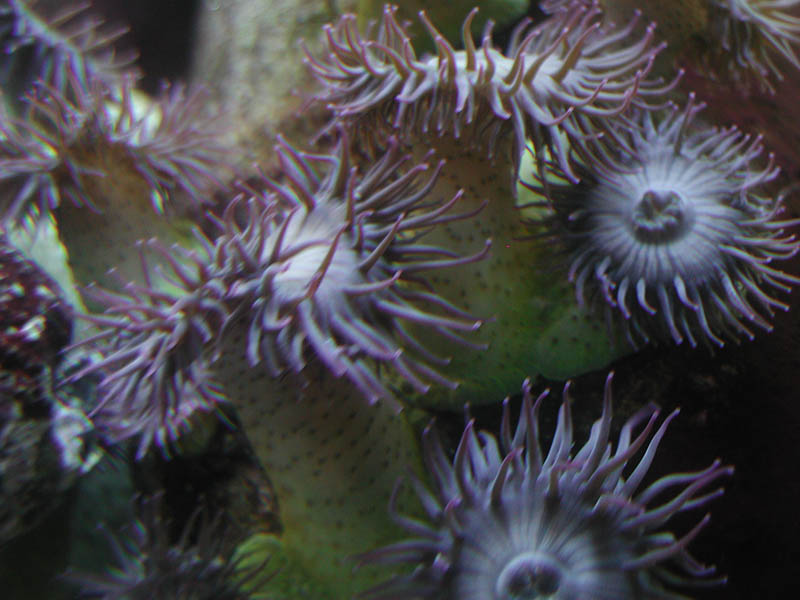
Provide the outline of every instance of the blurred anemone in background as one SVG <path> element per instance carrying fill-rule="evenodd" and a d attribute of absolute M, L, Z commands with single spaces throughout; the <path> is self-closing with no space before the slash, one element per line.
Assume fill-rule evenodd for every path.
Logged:
<path fill-rule="evenodd" d="M 245 558 L 225 549 L 223 518 L 209 519 L 199 508 L 191 515 L 177 537 L 171 533 L 171 525 L 162 518 L 163 502 L 158 494 L 141 502 L 140 517 L 129 529 L 127 536 L 108 536 L 117 562 L 106 574 L 85 574 L 69 573 L 66 578 L 80 586 L 80 598 L 108 600 L 248 600 L 251 596 L 247 589 L 263 583 L 271 575 L 264 571 L 265 564 L 249 564 Z"/>

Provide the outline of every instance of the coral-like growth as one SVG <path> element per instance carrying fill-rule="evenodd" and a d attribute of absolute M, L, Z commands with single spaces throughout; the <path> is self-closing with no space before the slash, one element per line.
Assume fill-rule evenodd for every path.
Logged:
<path fill-rule="evenodd" d="M 699 581 L 707 583 L 714 569 L 697 563 L 685 548 L 709 520 L 706 515 L 691 531 L 679 538 L 661 528 L 673 515 L 701 507 L 723 491 L 702 492 L 716 480 L 733 472 L 716 461 L 701 471 L 667 475 L 640 489 L 662 438 L 677 411 L 668 416 L 654 432 L 659 410 L 650 404 L 625 422 L 614 450 L 610 443 L 611 413 L 610 375 L 606 384 L 602 416 L 594 423 L 587 443 L 573 454 L 572 414 L 566 387 L 553 441 L 546 455 L 541 452 L 538 409 L 546 393 L 533 402 L 526 380 L 522 410 L 516 430 L 512 432 L 509 404 L 506 399 L 499 441 L 489 432 L 475 432 L 473 420 L 467 424 L 452 465 L 435 431 L 429 427 L 424 436 L 426 462 L 434 485 L 433 490 L 415 479 L 413 484 L 428 518 L 424 521 L 401 515 L 392 507 L 396 520 L 415 537 L 374 551 L 360 557 L 366 563 L 411 564 L 416 568 L 409 574 L 397 576 L 363 595 L 371 599 L 426 598 L 441 600 L 476 600 L 543 597 L 565 599 L 684 598 L 674 590 Z"/>
<path fill-rule="evenodd" d="M 748 76 L 754 76 L 765 86 L 771 90 L 769 76 L 783 78 L 778 56 L 800 70 L 797 50 L 800 45 L 800 0 L 711 0 L 712 11 L 709 20 L 713 45 L 721 49 L 720 58 L 738 79 Z"/>
<path fill-rule="evenodd" d="M 722 346 L 726 340 L 753 337 L 752 324 L 769 331 L 774 308 L 787 309 L 787 305 L 769 295 L 771 291 L 787 292 L 798 279 L 773 267 L 775 261 L 793 256 L 800 247 L 794 236 L 784 234 L 784 229 L 796 223 L 779 219 L 783 198 L 765 195 L 762 187 L 779 174 L 771 159 L 763 167 L 755 166 L 762 151 L 761 138 L 742 134 L 736 127 L 719 128 L 693 124 L 694 116 L 704 107 L 691 97 L 684 109 L 673 108 L 659 120 L 650 113 L 638 113 L 630 123 L 617 128 L 612 141 L 588 143 L 584 149 L 587 169 L 597 184 L 587 189 L 550 183 L 557 234 L 567 246 L 571 262 L 569 273 L 580 301 L 584 301 L 587 289 L 598 288 L 608 304 L 623 317 L 633 343 L 669 336 L 678 344 L 685 339 L 693 346 L 699 341 Z"/>
<path fill-rule="evenodd" d="M 237 557 L 224 550 L 225 538 L 222 518 L 210 520 L 198 510 L 192 514 L 177 540 L 172 539 L 169 524 L 159 515 L 162 508 L 161 496 L 157 496 L 142 502 L 141 518 L 134 523 L 127 538 L 109 537 L 118 564 L 106 575 L 69 574 L 67 578 L 80 585 L 80 597 L 107 600 L 128 600 L 150 598 L 168 600 L 248 600 L 251 596 L 247 589 L 270 576 L 262 570 L 264 564 L 245 564 L 246 557 Z"/>
<path fill-rule="evenodd" d="M 396 9 L 388 4 L 373 40 L 360 36 L 354 15 L 344 15 L 337 24 L 325 27 L 327 57 L 308 56 L 307 61 L 324 87 L 317 100 L 330 106 L 336 118 L 354 121 L 357 127 L 370 128 L 370 140 L 387 125 L 399 135 L 449 135 L 493 155 L 500 140 L 512 135 L 517 143 L 513 163 L 530 137 L 538 149 L 549 145 L 564 171 L 577 181 L 569 161 L 569 140 L 596 132 L 602 120 L 621 113 L 630 105 L 646 106 L 646 98 L 664 93 L 671 85 L 645 79 L 660 46 L 652 43 L 654 25 L 649 26 L 643 36 L 635 38 L 636 17 L 625 27 L 615 31 L 601 25 L 597 2 L 588 7 L 576 2 L 533 29 L 526 21 L 516 29 L 506 55 L 492 47 L 491 28 L 486 29 L 480 48 L 476 47 L 469 28 L 476 11 L 471 12 L 463 24 L 464 50 L 455 50 L 421 11 L 420 19 L 436 42 L 437 55 L 416 58 L 411 38 L 395 16 Z"/>
<path fill-rule="evenodd" d="M 6 0 L 0 8 L 0 44 L 6 55 L 0 63 L 0 78 L 7 86 L 11 77 L 20 75 L 13 59 L 29 49 L 31 63 L 25 65 L 26 71 L 34 74 L 37 79 L 65 93 L 69 90 L 71 73 L 75 73 L 85 86 L 92 78 L 101 78 L 109 84 L 121 82 L 123 74 L 136 75 L 133 65 L 137 55 L 132 52 L 118 54 L 113 46 L 128 29 L 124 27 L 106 27 L 102 20 L 87 10 L 89 5 L 85 2 L 67 3 L 56 10 L 51 10 L 55 3 L 36 0 Z"/>

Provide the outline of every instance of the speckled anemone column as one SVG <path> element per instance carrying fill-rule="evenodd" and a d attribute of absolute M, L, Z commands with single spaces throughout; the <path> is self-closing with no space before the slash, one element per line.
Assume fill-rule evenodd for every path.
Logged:
<path fill-rule="evenodd" d="M 601 26 L 601 12 L 595 3 L 588 7 L 578 2 L 534 28 L 524 21 L 516 30 L 506 55 L 493 48 L 489 29 L 477 48 L 469 31 L 476 10 L 463 23 L 464 50 L 454 50 L 422 12 L 419 19 L 436 43 L 437 55 L 416 58 L 413 41 L 390 5 L 385 8 L 382 21 L 365 36 L 357 32 L 355 16 L 345 16 L 325 29 L 327 44 L 322 54 L 309 53 L 308 63 L 322 84 L 318 100 L 333 112 L 333 123 L 344 123 L 364 146 L 381 148 L 383 138 L 390 133 L 399 136 L 419 158 L 431 149 L 447 161 L 431 196 L 442 199 L 463 187 L 466 203 L 476 209 L 487 205 L 476 218 L 441 227 L 427 239 L 456 251 L 471 252 L 487 236 L 494 242 L 488 260 L 445 272 L 432 283 L 439 294 L 488 319 L 477 341 L 488 344 L 489 351 L 460 351 L 445 372 L 462 383 L 456 396 L 443 389 L 417 400 L 431 405 L 460 408 L 464 401 L 482 402 L 500 390 L 510 393 L 522 377 L 536 373 L 562 378 L 602 366 L 625 347 L 611 349 L 605 323 L 590 317 L 572 302 L 567 286 L 545 262 L 546 249 L 530 240 L 515 206 L 515 180 L 521 152 L 529 140 L 541 167 L 549 156 L 571 182 L 579 181 L 571 160 L 570 140 L 594 133 L 632 104 L 647 107 L 649 98 L 661 96 L 672 85 L 645 78 L 661 46 L 653 44 L 653 25 L 638 35 L 636 19 L 618 30 Z"/>
<path fill-rule="evenodd" d="M 105 358 L 89 369 L 108 373 L 100 386 L 101 406 L 94 418 L 110 438 L 140 437 L 140 454 L 153 444 L 169 446 L 195 410 L 207 410 L 225 398 L 233 404 L 259 458 L 275 486 L 280 504 L 284 550 L 292 565 L 271 583 L 290 599 L 309 585 L 319 597 L 346 598 L 375 579 L 368 570 L 352 576 L 346 557 L 397 535 L 395 527 L 382 509 L 398 476 L 418 466 L 417 444 L 383 375 L 393 371 L 420 394 L 434 384 L 451 387 L 456 385 L 438 372 L 449 359 L 429 352 L 410 332 L 409 323 L 424 326 L 450 341 L 453 354 L 482 322 L 432 292 L 428 276 L 485 257 L 486 248 L 465 258 L 426 243 L 426 232 L 473 215 L 460 211 L 461 193 L 439 203 L 428 195 L 439 171 L 438 165 L 413 164 L 397 142 L 362 175 L 351 166 L 349 141 L 343 137 L 332 155 L 303 154 L 282 142 L 276 150 L 285 176 L 279 181 L 263 179 L 264 192 L 255 189 L 232 200 L 220 223 L 220 236 L 201 253 L 161 250 L 174 269 L 171 278 L 183 292 L 174 295 L 132 285 L 129 296 L 101 293 L 109 307 L 106 315 L 91 318 L 103 331 L 96 337 Z M 295 569 L 307 574 L 294 580 Z"/>

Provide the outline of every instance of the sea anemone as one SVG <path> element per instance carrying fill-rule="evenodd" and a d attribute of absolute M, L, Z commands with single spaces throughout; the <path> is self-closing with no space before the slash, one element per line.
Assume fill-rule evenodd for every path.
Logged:
<path fill-rule="evenodd" d="M 246 203 L 249 214 L 245 227 L 239 227 L 234 216 L 239 200 L 229 206 L 209 269 L 217 273 L 213 285 L 225 288 L 232 314 L 246 326 L 246 358 L 251 367 L 262 363 L 275 378 L 286 370 L 302 373 L 310 350 L 336 377 L 347 376 L 370 401 L 392 396 L 370 365 L 372 361 L 392 367 L 418 391 L 428 390 L 427 381 L 454 386 L 427 364 L 443 361 L 431 355 L 408 333 L 404 321 L 424 326 L 451 340 L 460 340 L 459 332 L 475 331 L 482 322 L 437 297 L 425 284 L 424 274 L 483 259 L 490 244 L 471 256 L 456 256 L 448 250 L 418 243 L 424 232 L 474 215 L 450 213 L 459 203 L 461 193 L 443 201 L 427 197 L 440 170 L 423 163 L 411 166 L 397 139 L 389 139 L 387 152 L 362 175 L 351 167 L 349 139 L 343 134 L 333 154 L 320 156 L 301 152 L 281 141 L 277 149 L 286 183 L 264 179 L 267 195 L 254 194 Z"/>
<path fill-rule="evenodd" d="M 102 349 L 101 356 L 90 362 L 73 375 L 72 380 L 78 380 L 92 373 L 105 373 L 96 387 L 99 401 L 90 414 L 99 432 L 110 442 L 117 443 L 133 438 L 137 440 L 137 458 L 141 459 L 153 445 L 168 454 L 176 440 L 189 428 L 191 416 L 198 411 L 213 411 L 225 399 L 209 370 L 209 348 L 221 329 L 227 312 L 220 302 L 199 292 L 173 293 L 128 283 L 125 294 L 90 287 L 89 294 L 98 304 L 108 307 L 103 315 L 86 315 L 82 317 L 99 329 L 99 333 L 81 341 L 79 346 Z M 183 275 L 182 266 L 173 261 L 176 273 Z"/>
<path fill-rule="evenodd" d="M 109 84 L 120 84 L 124 74 L 138 76 L 133 64 L 136 59 L 136 52 L 117 52 L 113 45 L 128 31 L 125 27 L 104 26 L 103 20 L 88 11 L 89 2 L 66 3 L 57 10 L 51 9 L 57 4 L 32 0 L 7 0 L 0 9 L 0 44 L 6 55 L 0 65 L 0 77 L 7 91 L 9 85 L 27 90 L 32 83 L 15 61 L 23 55 L 24 70 L 40 81 L 64 93 L 69 89 L 72 73 L 85 85 L 93 78 L 101 78 Z M 22 86 L 17 86 L 13 79 L 22 76 Z"/>
<path fill-rule="evenodd" d="M 438 54 L 417 59 L 407 30 L 395 19 L 396 7 L 386 6 L 374 40 L 362 37 L 357 28 L 355 15 L 343 15 L 337 24 L 325 26 L 327 56 L 317 58 L 307 53 L 308 63 L 324 88 L 316 99 L 330 107 L 337 120 L 350 120 L 359 130 L 368 131 L 369 142 L 381 144 L 376 135 L 388 128 L 400 136 L 446 135 L 463 140 L 464 146 L 481 148 L 490 156 L 496 154 L 498 143 L 512 134 L 516 144 L 513 163 L 529 139 L 539 148 L 547 144 L 565 172 L 577 182 L 569 160 L 569 140 L 595 133 L 603 120 L 623 112 L 631 105 L 647 106 L 646 98 L 663 94 L 672 85 L 644 79 L 662 46 L 653 44 L 654 25 L 648 26 L 644 35 L 631 42 L 638 18 L 617 31 L 600 25 L 601 11 L 595 2 L 588 7 L 576 2 L 532 29 L 526 19 L 515 31 L 506 56 L 492 46 L 491 27 L 486 28 L 480 48 L 476 48 L 469 28 L 477 10 L 473 10 L 463 24 L 464 50 L 455 50 L 421 11 L 420 19 L 435 41 Z"/>
<path fill-rule="evenodd" d="M 132 249 L 136 241 L 154 236 L 168 243 L 179 237 L 176 228 L 180 218 L 208 202 L 208 193 L 228 177 L 227 162 L 218 138 L 218 120 L 205 112 L 203 90 L 187 91 L 180 86 L 164 89 L 159 99 L 147 99 L 134 89 L 132 78 L 126 77 L 120 87 L 113 87 L 93 76 L 86 85 L 77 72 L 70 70 L 67 95 L 42 83 L 26 98 L 31 114 L 24 120 L 2 115 L 0 122 L 0 187 L 5 195 L 0 201 L 0 219 L 8 225 L 19 223 L 35 209 L 44 215 L 54 214 L 76 281 L 84 285 L 96 281 L 109 288 L 117 284 L 105 275 L 114 266 L 129 280 L 141 281 L 142 274 Z"/>
<path fill-rule="evenodd" d="M 793 256 L 800 248 L 795 238 L 782 232 L 795 221 L 778 220 L 783 198 L 764 195 L 760 188 L 775 178 L 779 169 L 773 166 L 772 155 L 762 168 L 755 164 L 762 151 L 761 138 L 742 134 L 736 127 L 720 128 L 693 124 L 694 117 L 704 107 L 691 97 L 684 108 L 672 107 L 662 118 L 640 111 L 627 126 L 618 127 L 607 142 L 591 141 L 584 146 L 586 168 L 596 184 L 580 188 L 567 185 L 549 184 L 556 234 L 564 243 L 570 259 L 569 277 L 574 282 L 578 299 L 584 303 L 587 289 L 599 289 L 609 306 L 622 316 L 632 343 L 670 336 L 677 344 L 686 339 L 693 347 L 700 341 L 720 346 L 743 336 L 752 339 L 751 324 L 769 330 L 774 308 L 787 309 L 787 305 L 769 295 L 768 290 L 787 292 L 799 279 L 774 268 L 772 262 Z"/>
<path fill-rule="evenodd" d="M 247 557 L 233 555 L 225 549 L 226 540 L 224 522 L 221 516 L 211 520 L 200 510 L 195 510 L 175 540 L 170 532 L 170 524 L 161 517 L 163 503 L 159 495 L 141 502 L 141 517 L 130 528 L 128 538 L 109 537 L 117 563 L 107 574 L 97 575 L 69 573 L 66 578 L 80 586 L 80 598 L 92 598 L 104 600 L 128 600 L 150 598 L 169 600 L 246 600 L 250 598 L 249 587 L 260 584 L 271 575 L 263 570 L 264 564 L 248 564 Z"/>
<path fill-rule="evenodd" d="M 432 383 L 456 386 L 436 370 L 446 359 L 427 350 L 407 331 L 410 323 L 419 324 L 454 344 L 467 343 L 463 337 L 482 323 L 436 296 L 426 284 L 426 274 L 483 258 L 489 246 L 466 258 L 421 242 L 429 230 L 472 215 L 455 212 L 461 196 L 433 199 L 428 193 L 439 172 L 438 165 L 412 164 L 397 140 L 389 140 L 387 153 L 363 173 L 352 167 L 350 139 L 343 135 L 331 155 L 303 153 L 281 140 L 276 147 L 283 174 L 280 179 L 253 180 L 227 205 L 214 242 L 202 239 L 203 250 L 180 252 L 174 247 L 161 249 L 173 291 L 161 292 L 165 287 L 154 272 L 151 283 L 99 298 L 109 307 L 107 314 L 89 318 L 104 330 L 87 344 L 103 356 L 83 373 L 103 372 L 97 419 L 120 420 L 119 429 L 140 428 L 140 453 L 172 435 L 170 415 L 180 415 L 198 398 L 189 387 L 208 369 L 221 394 L 217 400 L 230 402 L 279 495 L 285 542 L 297 560 L 338 597 L 349 597 L 362 579 L 343 572 L 335 559 L 340 553 L 355 553 L 392 538 L 396 529 L 374 499 L 389 499 L 393 482 L 406 466 L 417 462 L 417 443 L 396 404 L 394 384 L 404 383 L 423 393 Z"/>
<path fill-rule="evenodd" d="M 4 113 L 0 126 L 0 180 L 6 187 L 13 183 L 13 200 L 3 212 L 4 221 L 17 219 L 31 202 L 35 202 L 44 210 L 54 210 L 65 197 L 78 206 L 86 206 L 98 211 L 106 210 L 107 180 L 111 179 L 116 187 L 122 186 L 135 199 L 138 195 L 151 202 L 155 212 L 163 213 L 173 190 L 182 189 L 194 202 L 204 202 L 203 193 L 218 183 L 214 168 L 225 163 L 222 149 L 216 142 L 216 120 L 205 112 L 203 90 L 199 88 L 188 93 L 181 85 L 165 89 L 157 100 L 149 100 L 134 88 L 133 78 L 125 77 L 122 85 L 113 87 L 94 77 L 83 83 L 75 70 L 68 71 L 68 93 L 41 83 L 26 99 L 31 111 L 29 118 L 19 121 Z"/>
<path fill-rule="evenodd" d="M 773 89 L 768 79 L 772 75 L 783 80 L 780 63 L 776 58 L 780 57 L 794 67 L 800 69 L 800 60 L 797 55 L 797 48 L 800 43 L 800 0 L 711 0 L 712 11 L 709 17 L 710 33 L 714 46 L 722 51 L 721 60 L 726 61 L 729 69 L 741 79 L 746 75 L 755 76 L 767 89 Z"/>
<path fill-rule="evenodd" d="M 593 426 L 587 443 L 574 454 L 572 418 L 567 385 L 550 449 L 544 457 L 540 446 L 538 410 L 546 392 L 533 402 L 528 381 L 523 386 L 523 404 L 516 431 L 512 432 L 509 403 L 505 400 L 499 440 L 487 432 L 476 432 L 473 420 L 467 424 L 452 464 L 432 426 L 424 434 L 425 459 L 433 482 L 433 490 L 417 479 L 412 480 L 428 521 L 399 514 L 392 505 L 396 521 L 415 537 L 361 555 L 362 563 L 413 564 L 413 572 L 394 577 L 362 595 L 371 599 L 429 598 L 440 600 L 478 600 L 543 597 L 565 599 L 684 598 L 673 589 L 699 582 L 707 583 L 714 569 L 700 564 L 685 549 L 709 520 L 708 515 L 679 539 L 661 527 L 674 515 L 701 507 L 722 493 L 721 489 L 701 494 L 702 490 L 732 470 L 716 461 L 701 471 L 666 475 L 640 490 L 663 435 L 678 411 L 671 413 L 653 433 L 659 412 L 653 404 L 641 409 L 623 425 L 614 453 L 610 441 L 611 417 L 611 374 L 606 381 L 602 416 Z"/>

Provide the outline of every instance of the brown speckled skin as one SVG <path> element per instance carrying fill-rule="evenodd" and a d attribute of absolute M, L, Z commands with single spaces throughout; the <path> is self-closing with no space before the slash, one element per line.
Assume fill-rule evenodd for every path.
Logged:
<path fill-rule="evenodd" d="M 456 391 L 437 387 L 424 395 L 414 394 L 409 386 L 402 386 L 400 395 L 406 402 L 434 408 L 460 411 L 466 401 L 472 404 L 495 403 L 506 395 L 514 393 L 524 378 L 541 373 L 557 378 L 566 370 L 567 376 L 601 367 L 625 349 L 611 340 L 601 312 L 578 308 L 569 280 L 556 276 L 560 259 L 537 239 L 525 224 L 511 188 L 514 168 L 510 157 L 512 140 L 508 138 L 499 147 L 495 159 L 486 158 L 485 150 L 471 149 L 465 141 L 443 136 L 413 146 L 417 158 L 430 149 L 446 162 L 430 196 L 435 201 L 450 197 L 461 188 L 464 194 L 455 210 L 461 213 L 480 211 L 475 217 L 450 223 L 426 234 L 426 242 L 463 254 L 476 253 L 488 239 L 493 240 L 488 255 L 483 260 L 430 275 L 430 282 L 439 296 L 486 321 L 475 334 L 464 337 L 474 344 L 488 344 L 488 349 L 460 347 L 425 333 L 421 327 L 413 329 L 424 343 L 452 361 L 441 372 L 461 383 Z M 570 322 L 565 328 L 552 326 L 564 319 Z"/>
<path fill-rule="evenodd" d="M 311 359 L 301 374 L 285 373 L 278 379 L 273 378 L 262 365 L 249 366 L 245 355 L 247 328 L 239 321 L 228 330 L 220 359 L 215 365 L 217 375 L 245 427 L 254 450 L 274 485 L 280 504 L 280 518 L 284 528 L 283 540 L 287 551 L 303 566 L 310 566 L 321 582 L 345 598 L 368 585 L 375 577 L 367 570 L 350 575 L 353 564 L 345 559 L 395 538 L 399 531 L 387 516 L 386 508 L 396 481 L 410 470 L 418 471 L 420 462 L 416 440 L 402 413 L 382 400 L 370 406 L 346 378 L 333 378 L 325 366 Z"/>

